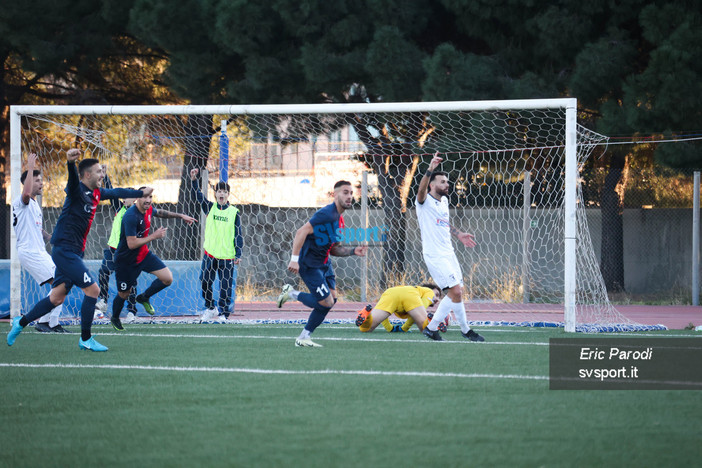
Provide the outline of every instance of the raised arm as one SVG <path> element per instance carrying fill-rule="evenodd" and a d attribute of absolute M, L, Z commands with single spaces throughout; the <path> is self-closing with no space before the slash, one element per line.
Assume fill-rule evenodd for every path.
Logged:
<path fill-rule="evenodd" d="M 24 205 L 29 204 L 33 191 L 33 186 L 34 180 L 33 173 L 36 166 L 37 156 L 35 153 L 31 153 L 28 155 L 27 168 L 27 176 L 25 180 L 23 190 L 21 196 L 21 200 Z"/>
<path fill-rule="evenodd" d="M 437 155 L 440 153 L 436 152 L 429 165 L 428 171 L 425 173 L 420 182 L 417 194 L 417 201 L 419 204 L 423 204 L 427 196 L 429 183 L 432 173 L 438 166 L 442 162 L 442 158 Z"/>
<path fill-rule="evenodd" d="M 197 202 L 201 204 L 201 208 L 205 214 L 208 214 L 214 203 L 207 200 L 205 196 L 201 190 L 197 180 L 197 177 L 199 173 L 199 169 L 195 168 L 190 170 L 191 186 L 194 193 Z"/>
<path fill-rule="evenodd" d="M 75 163 L 81 154 L 80 150 L 76 148 L 71 148 L 67 153 L 67 160 L 68 178 L 66 188 L 66 193 L 72 193 L 79 189 L 79 177 L 78 170 Z"/>

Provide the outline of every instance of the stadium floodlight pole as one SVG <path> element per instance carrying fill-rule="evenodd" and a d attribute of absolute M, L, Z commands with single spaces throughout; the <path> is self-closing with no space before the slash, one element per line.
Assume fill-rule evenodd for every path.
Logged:
<path fill-rule="evenodd" d="M 15 200 L 21 196 L 21 184 L 20 180 L 22 163 L 21 158 L 21 114 L 17 111 L 16 106 L 11 106 L 10 113 L 10 152 L 11 174 L 11 200 Z M 14 317 L 21 314 L 21 267 L 17 255 L 17 241 L 15 229 L 11 227 L 10 230 L 11 262 L 10 269 L 10 316 Z"/>
<path fill-rule="evenodd" d="M 575 332 L 576 318 L 576 289 L 577 285 L 576 268 L 577 260 L 576 256 L 577 242 L 576 238 L 577 234 L 577 178 L 578 172 L 577 149 L 577 100 L 573 99 L 566 107 L 565 124 L 565 188 L 564 211 L 564 310 L 565 332 Z"/>

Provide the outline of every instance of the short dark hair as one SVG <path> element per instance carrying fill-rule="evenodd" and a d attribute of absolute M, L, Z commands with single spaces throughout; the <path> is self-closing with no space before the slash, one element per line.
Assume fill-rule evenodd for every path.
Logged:
<path fill-rule="evenodd" d="M 334 190 L 345 185 L 352 185 L 351 182 L 344 180 L 338 180 L 334 185 Z"/>
<path fill-rule="evenodd" d="M 78 168 L 79 176 L 82 177 L 87 170 L 88 170 L 96 164 L 99 164 L 99 160 L 94 158 L 86 158 L 88 159 L 84 159 L 79 163 Z"/>
<path fill-rule="evenodd" d="M 420 285 L 421 286 L 430 289 L 436 289 L 440 291 L 441 291 L 441 288 L 440 288 L 435 284 L 431 282 L 427 282 Z"/>
<path fill-rule="evenodd" d="M 215 191 L 220 190 L 224 190 L 228 192 L 230 192 L 230 188 L 229 184 L 223 181 L 219 181 L 218 183 L 214 185 L 214 189 Z"/>
<path fill-rule="evenodd" d="M 448 173 L 444 171 L 435 171 L 431 174 L 429 182 L 431 183 L 437 176 L 446 176 L 448 179 Z"/>
<path fill-rule="evenodd" d="M 21 175 L 20 181 L 21 179 L 21 184 L 24 184 L 28 174 L 28 172 L 26 169 Z M 33 172 L 33 177 L 35 177 L 39 175 L 41 175 L 41 171 L 37 169 L 34 169 Z"/>

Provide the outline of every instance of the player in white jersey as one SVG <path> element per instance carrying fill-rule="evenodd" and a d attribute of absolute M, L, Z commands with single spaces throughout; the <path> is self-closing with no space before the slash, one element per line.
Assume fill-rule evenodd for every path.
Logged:
<path fill-rule="evenodd" d="M 461 269 L 453 248 L 451 237 L 453 234 L 465 247 L 472 248 L 476 245 L 473 235 L 461 231 L 450 224 L 448 199 L 449 187 L 448 173 L 435 170 L 442 161 L 437 152 L 430 163 L 428 171 L 420 181 L 415 205 L 421 234 L 424 260 L 434 281 L 446 294 L 439 304 L 433 318 L 423 332 L 428 338 L 438 341 L 443 340 L 437 331 L 439 326 L 452 311 L 460 324 L 462 336 L 472 341 L 484 341 L 483 337 L 470 328 L 467 322 L 464 303 L 462 298 L 463 290 L 463 279 Z"/>
<path fill-rule="evenodd" d="M 36 200 L 36 196 L 42 194 L 43 182 L 40 170 L 36 169 L 37 156 L 32 152 L 28 157 L 27 170 L 22 173 L 21 180 L 23 187 L 23 191 L 19 199 L 15 200 L 12 205 L 13 213 L 13 225 L 16 234 L 18 258 L 21 265 L 37 282 L 41 287 L 45 284 L 52 284 L 54 278 L 55 266 L 45 246 L 51 235 L 43 230 L 42 224 L 43 220 L 41 208 Z M 35 329 L 41 332 L 48 332 L 69 333 L 59 323 L 59 317 L 63 307 L 62 303 L 53 309 L 50 314 L 45 315 L 39 319 L 35 325 Z"/>

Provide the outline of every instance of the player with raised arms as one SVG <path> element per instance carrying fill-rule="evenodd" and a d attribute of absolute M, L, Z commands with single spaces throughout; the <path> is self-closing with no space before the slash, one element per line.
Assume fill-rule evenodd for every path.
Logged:
<path fill-rule="evenodd" d="M 150 194 L 153 189 L 148 187 L 138 190 L 118 188 L 108 189 L 101 188 L 104 175 L 103 168 L 97 159 L 90 158 L 84 159 L 76 168 L 76 163 L 82 151 L 75 148 L 67 151 L 67 163 L 68 181 L 65 189 L 66 199 L 51 238 L 53 247 L 51 256 L 56 266 L 56 272 L 50 295 L 36 303 L 26 315 L 14 317 L 7 341 L 9 346 L 13 345 L 17 337 L 28 324 L 47 314 L 55 307 L 62 304 L 74 285 L 82 289 L 85 295 L 81 307 L 81 336 L 79 340 L 79 348 L 94 351 L 108 351 L 107 347 L 97 342 L 91 334 L 91 327 L 99 290 L 98 286 L 83 260 L 87 237 L 92 224 L 97 206 L 101 200 L 117 198 L 135 198 Z"/>
<path fill-rule="evenodd" d="M 22 174 L 20 179 L 23 186 L 21 197 L 12 203 L 13 223 L 17 241 L 17 253 L 20 264 L 37 282 L 41 286 L 54 283 L 55 266 L 44 244 L 52 237 L 42 228 L 43 222 L 42 210 L 35 198 L 43 192 L 43 178 L 40 170 L 36 168 L 37 154 L 30 153 L 28 157 L 27 168 Z M 59 305 L 48 314 L 38 319 L 34 329 L 40 332 L 48 332 L 69 333 L 59 323 L 59 319 L 63 306 Z"/>
<path fill-rule="evenodd" d="M 136 302 L 141 304 L 149 315 L 154 315 L 155 311 L 149 300 L 152 296 L 169 286 L 173 280 L 173 274 L 161 259 L 149 250 L 148 244 L 154 240 L 164 238 L 168 228 L 160 227 L 150 234 L 152 218 L 181 218 L 187 225 L 191 225 L 197 220 L 187 215 L 154 208 L 152 204 L 152 194 L 150 192 L 137 200 L 126 212 L 123 217 L 119 243 L 114 255 L 115 276 L 117 284 L 118 295 L 113 301 L 113 308 L 111 322 L 114 328 L 119 331 L 124 330 L 119 317 L 125 302 L 131 291 L 136 285 L 138 277 L 142 271 L 148 272 L 156 277 L 148 288 L 136 297 Z"/>
<path fill-rule="evenodd" d="M 343 246 L 338 243 L 338 229 L 344 227 L 343 212 L 351 207 L 353 196 L 351 182 L 341 180 L 334 185 L 334 202 L 320 209 L 301 227 L 297 230 L 293 242 L 291 259 L 288 265 L 288 270 L 299 274 L 310 292 L 306 293 L 294 290 L 290 284 L 285 284 L 277 302 L 279 308 L 288 300 L 295 299 L 312 308 L 308 321 L 295 343 L 299 347 L 322 347 L 311 340 L 311 334 L 322 322 L 337 300 L 336 287 L 336 280 L 329 255 L 343 257 L 354 255 L 365 256 L 368 246 Z"/>
<path fill-rule="evenodd" d="M 437 153 L 431 160 L 428 170 L 421 179 L 415 204 L 422 241 L 423 256 L 431 277 L 442 290 L 446 291 L 446 296 L 441 300 L 431 321 L 422 333 L 434 341 L 443 341 L 438 332 L 438 328 L 452 310 L 460 326 L 463 337 L 472 341 L 484 341 L 483 337 L 470 328 L 467 322 L 465 307 L 462 297 L 463 289 L 463 278 L 460 266 L 453 247 L 451 238 L 453 234 L 465 247 L 472 248 L 476 245 L 473 235 L 459 230 L 450 224 L 448 195 L 449 191 L 449 181 L 447 172 L 435 170 L 443 160 Z"/>

